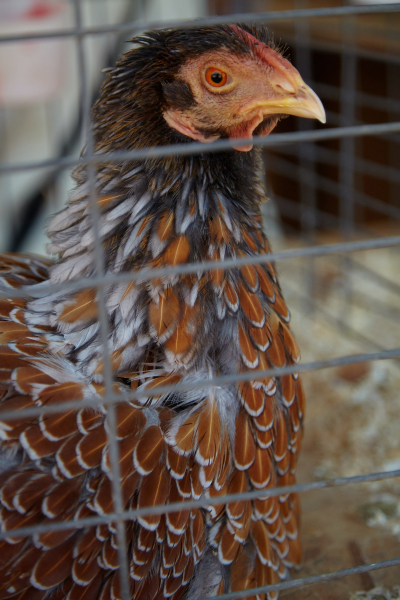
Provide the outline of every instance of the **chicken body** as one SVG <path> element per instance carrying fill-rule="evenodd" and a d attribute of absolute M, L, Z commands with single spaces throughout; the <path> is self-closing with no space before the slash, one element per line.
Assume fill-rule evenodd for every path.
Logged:
<path fill-rule="evenodd" d="M 127 510 L 221 495 L 221 504 L 163 515 L 146 515 L 126 522 L 131 597 L 138 600 L 200 598 L 275 583 L 286 578 L 291 567 L 300 565 L 299 504 L 294 493 L 225 505 L 223 495 L 294 484 L 304 410 L 304 397 L 299 376 L 261 377 L 256 371 L 298 363 L 300 353 L 289 327 L 290 316 L 282 296 L 274 267 L 267 259 L 260 265 L 105 284 L 102 290 L 110 327 L 109 348 L 117 396 L 135 389 L 137 398 L 120 402 L 115 407 L 123 507 Z M 12 538 L 11 528 L 106 515 L 114 511 L 109 438 L 110 418 L 104 395 L 103 360 L 95 289 L 46 291 L 44 285 L 86 278 L 94 274 L 94 235 L 90 212 L 88 171 L 82 166 L 74 174 L 77 185 L 65 210 L 54 217 L 49 226 L 49 252 L 58 256 L 54 264 L 34 257 L 2 256 L 0 276 L 2 291 L 30 285 L 28 298 L 0 300 L 0 411 L 52 405 L 69 400 L 97 399 L 98 408 L 69 409 L 60 413 L 12 419 L 0 418 L 1 452 L 1 529 L 11 533 L 0 545 L 0 599 L 115 600 L 121 598 L 116 526 L 112 523 Z M 264 30 L 234 27 L 156 32 L 144 35 L 110 72 L 93 113 L 96 153 L 181 142 L 270 133 L 282 112 L 322 118 L 323 109 L 292 66 L 268 45 Z M 266 199 L 258 178 L 259 153 L 248 146 L 233 152 L 102 163 L 96 173 L 96 190 L 106 274 L 132 273 L 143 267 L 171 267 L 189 262 L 268 254 L 271 250 L 262 230 L 259 206 Z M 217 376 L 250 372 L 253 379 L 220 387 L 207 387 L 207 380 Z M 156 388 L 179 384 L 197 384 L 192 390 L 161 393 Z"/>

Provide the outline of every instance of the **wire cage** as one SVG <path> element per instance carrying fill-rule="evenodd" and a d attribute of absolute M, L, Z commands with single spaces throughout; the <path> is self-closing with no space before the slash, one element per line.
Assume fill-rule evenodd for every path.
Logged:
<path fill-rule="evenodd" d="M 0 176 L 33 172 L 47 173 L 44 182 L 23 206 L 29 217 L 15 227 L 8 249 L 14 250 L 49 197 L 59 173 L 79 164 L 89 165 L 92 217 L 96 234 L 96 276 L 64 286 L 73 291 L 97 287 L 107 395 L 100 403 L 108 406 L 112 426 L 115 403 L 125 400 L 113 392 L 113 375 L 107 347 L 109 328 L 102 291 L 109 282 L 149 279 L 172 273 L 188 273 L 265 262 L 265 256 L 153 269 L 110 277 L 104 274 L 95 186 L 95 167 L 104 157 L 94 155 L 90 113 L 94 88 L 87 60 L 87 40 L 115 37 L 104 63 L 113 62 L 120 40 L 141 31 L 159 27 L 240 22 L 265 24 L 285 42 L 299 71 L 320 96 L 327 109 L 328 125 L 324 127 L 288 119 L 270 137 L 254 139 L 263 148 L 267 191 L 271 201 L 264 209 L 265 223 L 275 250 L 271 257 L 280 267 L 283 289 L 293 312 L 294 328 L 304 353 L 301 365 L 262 372 L 263 377 L 296 372 L 305 374 L 311 413 L 306 420 L 306 437 L 309 427 L 315 446 L 304 449 L 311 464 L 300 468 L 300 477 L 307 483 L 267 490 L 270 496 L 298 490 L 309 498 L 323 488 L 330 488 L 325 494 L 334 494 L 340 486 L 394 481 L 400 476 L 400 454 L 395 433 L 376 429 L 366 441 L 378 445 L 377 439 L 395 437 L 378 452 L 344 436 L 327 446 L 325 454 L 316 445 L 329 435 L 324 426 L 340 410 L 345 421 L 341 427 L 351 429 L 358 419 L 364 421 L 360 436 L 374 424 L 374 408 L 383 404 L 394 416 L 399 406 L 397 382 L 400 353 L 398 255 L 400 240 L 399 220 L 400 58 L 398 35 L 400 4 L 374 4 L 325 7 L 307 6 L 299 2 L 279 4 L 258 2 L 256 7 L 210 1 L 207 16 L 195 21 L 148 22 L 143 17 L 144 6 L 135 6 L 134 19 L 110 25 L 86 26 L 81 9 L 87 0 L 71 0 L 74 18 L 72 26 L 46 31 L 2 35 L 0 43 L 8 45 L 35 40 L 65 39 L 75 44 L 79 82 L 79 117 L 73 137 L 87 140 L 87 151 L 83 158 L 76 158 L 72 144 L 64 144 L 53 158 L 8 162 L 0 164 Z M 350 554 L 343 551 L 344 562 L 315 561 L 315 552 L 307 561 L 307 544 L 312 537 L 303 532 L 307 568 L 297 578 L 277 584 L 223 595 L 226 600 L 279 590 L 287 597 L 306 598 L 314 586 L 350 576 L 365 576 L 354 583 L 366 591 L 376 583 L 370 573 L 400 566 L 400 550 L 397 542 L 387 546 L 388 553 L 371 552 L 372 560 L 364 560 L 359 543 L 340 537 L 338 543 L 350 547 Z M 128 511 L 123 510 L 114 422 L 109 435 L 113 476 L 114 513 L 102 516 L 15 529 L 14 536 L 115 522 L 118 536 L 122 597 L 129 599 L 127 552 L 124 523 L 143 514 L 156 514 L 221 503 L 221 497 Z M 108 161 L 131 160 L 149 157 L 215 151 L 232 147 L 230 140 L 204 144 L 194 143 L 108 154 Z M 329 520 L 324 511 L 325 496 L 319 505 L 303 502 L 307 527 L 314 519 L 320 528 Z M 77 401 L 60 405 L 20 411 L 17 418 L 77 408 Z M 252 379 L 251 373 L 209 379 L 209 387 Z M 373 371 L 380 361 L 391 362 L 392 387 L 382 383 L 382 371 Z M 381 497 L 365 506 L 370 524 L 385 504 Z M 260 497 L 259 491 L 225 497 L 225 502 Z M 25 297 L 30 289 L 14 291 L 12 297 Z M 83 400 L 78 405 L 99 406 L 99 401 Z M 344 407 L 342 398 L 351 396 L 351 406 Z M 365 487 L 358 493 L 356 505 L 365 494 Z M 11 413 L 3 413 L 3 419 L 16 417 Z M 361 410 L 372 412 L 370 421 Z M 323 406 L 316 407 L 315 394 Z M 0 540 L 11 535 L 2 531 Z M 389 409 L 384 398 L 391 397 Z M 329 523 L 331 535 L 336 525 Z M 177 389 L 169 386 L 159 392 Z M 299 595 L 306 585 L 306 596 Z M 395 512 L 400 516 L 400 502 Z M 10 292 L 0 294 L 9 299 Z"/>

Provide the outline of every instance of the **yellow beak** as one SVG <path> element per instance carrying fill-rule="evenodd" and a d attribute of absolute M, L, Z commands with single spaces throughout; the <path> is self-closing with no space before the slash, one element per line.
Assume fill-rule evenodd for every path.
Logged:
<path fill-rule="evenodd" d="M 274 86 L 274 92 L 273 96 L 267 99 L 259 100 L 252 108 L 260 108 L 265 115 L 274 114 L 284 114 L 293 115 L 305 118 L 314 118 L 318 120 L 322 123 L 326 123 L 326 116 L 324 108 L 321 101 L 315 92 L 299 77 L 300 81 L 297 82 L 296 90 L 292 85 L 281 85 L 282 81 L 278 84 Z"/>

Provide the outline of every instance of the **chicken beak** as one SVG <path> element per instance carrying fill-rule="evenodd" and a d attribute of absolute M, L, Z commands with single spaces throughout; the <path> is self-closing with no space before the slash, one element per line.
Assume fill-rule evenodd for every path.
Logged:
<path fill-rule="evenodd" d="M 300 85 L 296 86 L 298 90 L 286 91 L 283 95 L 282 92 L 284 91 L 282 86 L 275 86 L 280 88 L 276 97 L 263 104 L 268 113 L 272 112 L 297 116 L 305 118 L 314 118 L 318 120 L 322 123 L 326 123 L 326 116 L 324 108 L 321 101 L 315 92 L 306 84 L 302 79 Z"/>
<path fill-rule="evenodd" d="M 321 101 L 317 95 L 301 78 L 296 71 L 297 77 L 289 79 L 278 77 L 273 82 L 269 81 L 270 87 L 267 94 L 260 94 L 261 97 L 251 103 L 244 108 L 245 113 L 257 111 L 265 117 L 271 115 L 281 114 L 291 115 L 318 120 L 322 123 L 326 123 L 326 116 L 324 108 Z"/>

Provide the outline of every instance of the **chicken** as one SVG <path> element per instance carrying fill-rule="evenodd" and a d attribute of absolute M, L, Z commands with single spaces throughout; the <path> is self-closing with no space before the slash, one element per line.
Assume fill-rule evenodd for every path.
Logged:
<path fill-rule="evenodd" d="M 1 524 L 8 536 L 0 540 L 0 599 L 31 600 L 120 600 L 119 526 L 102 518 L 119 507 L 113 501 L 113 461 L 109 434 L 115 420 L 123 510 L 132 510 L 200 498 L 221 498 L 220 504 L 162 514 L 143 515 L 125 520 L 130 597 L 138 600 L 200 598 L 272 584 L 288 578 L 290 568 L 300 565 L 299 504 L 295 493 L 225 504 L 224 495 L 293 484 L 301 441 L 304 397 L 299 376 L 266 377 L 258 372 L 299 362 L 299 350 L 289 327 L 289 315 L 261 225 L 260 204 L 266 199 L 259 179 L 260 153 L 249 142 L 230 151 L 118 161 L 107 159 L 106 153 L 169 144 L 268 135 L 282 115 L 291 114 L 325 121 L 323 105 L 294 68 L 269 41 L 265 29 L 236 26 L 152 31 L 133 40 L 135 44 L 109 72 L 93 112 L 95 153 L 105 158 L 94 174 L 106 282 L 100 290 L 109 325 L 108 345 L 116 399 L 114 413 L 105 401 L 106 383 L 96 290 L 88 279 L 95 274 L 94 237 L 90 204 L 90 170 L 83 164 L 74 171 L 76 186 L 65 209 L 53 217 L 48 228 L 49 252 L 56 257 L 54 263 L 34 256 L 1 255 L 0 344 Z M 109 276 L 134 273 L 143 267 L 173 267 L 187 263 L 264 255 L 266 263 L 232 268 L 109 281 Z M 12 536 L 12 529 L 79 519 L 87 519 L 81 526 Z M 72 399 L 78 406 L 59 411 L 18 416 L 18 411 L 34 407 L 51 407 Z M 213 377 L 251 373 L 253 379 L 212 387 L 207 382 Z M 13 291 L 30 285 L 26 298 L 13 298 Z M 84 283 L 78 290 L 58 285 L 83 279 Z M 160 388 L 179 384 L 183 388 L 166 392 Z M 256 598 L 277 598 L 277 591 Z M 93 407 L 78 404 L 92 399 Z"/>

